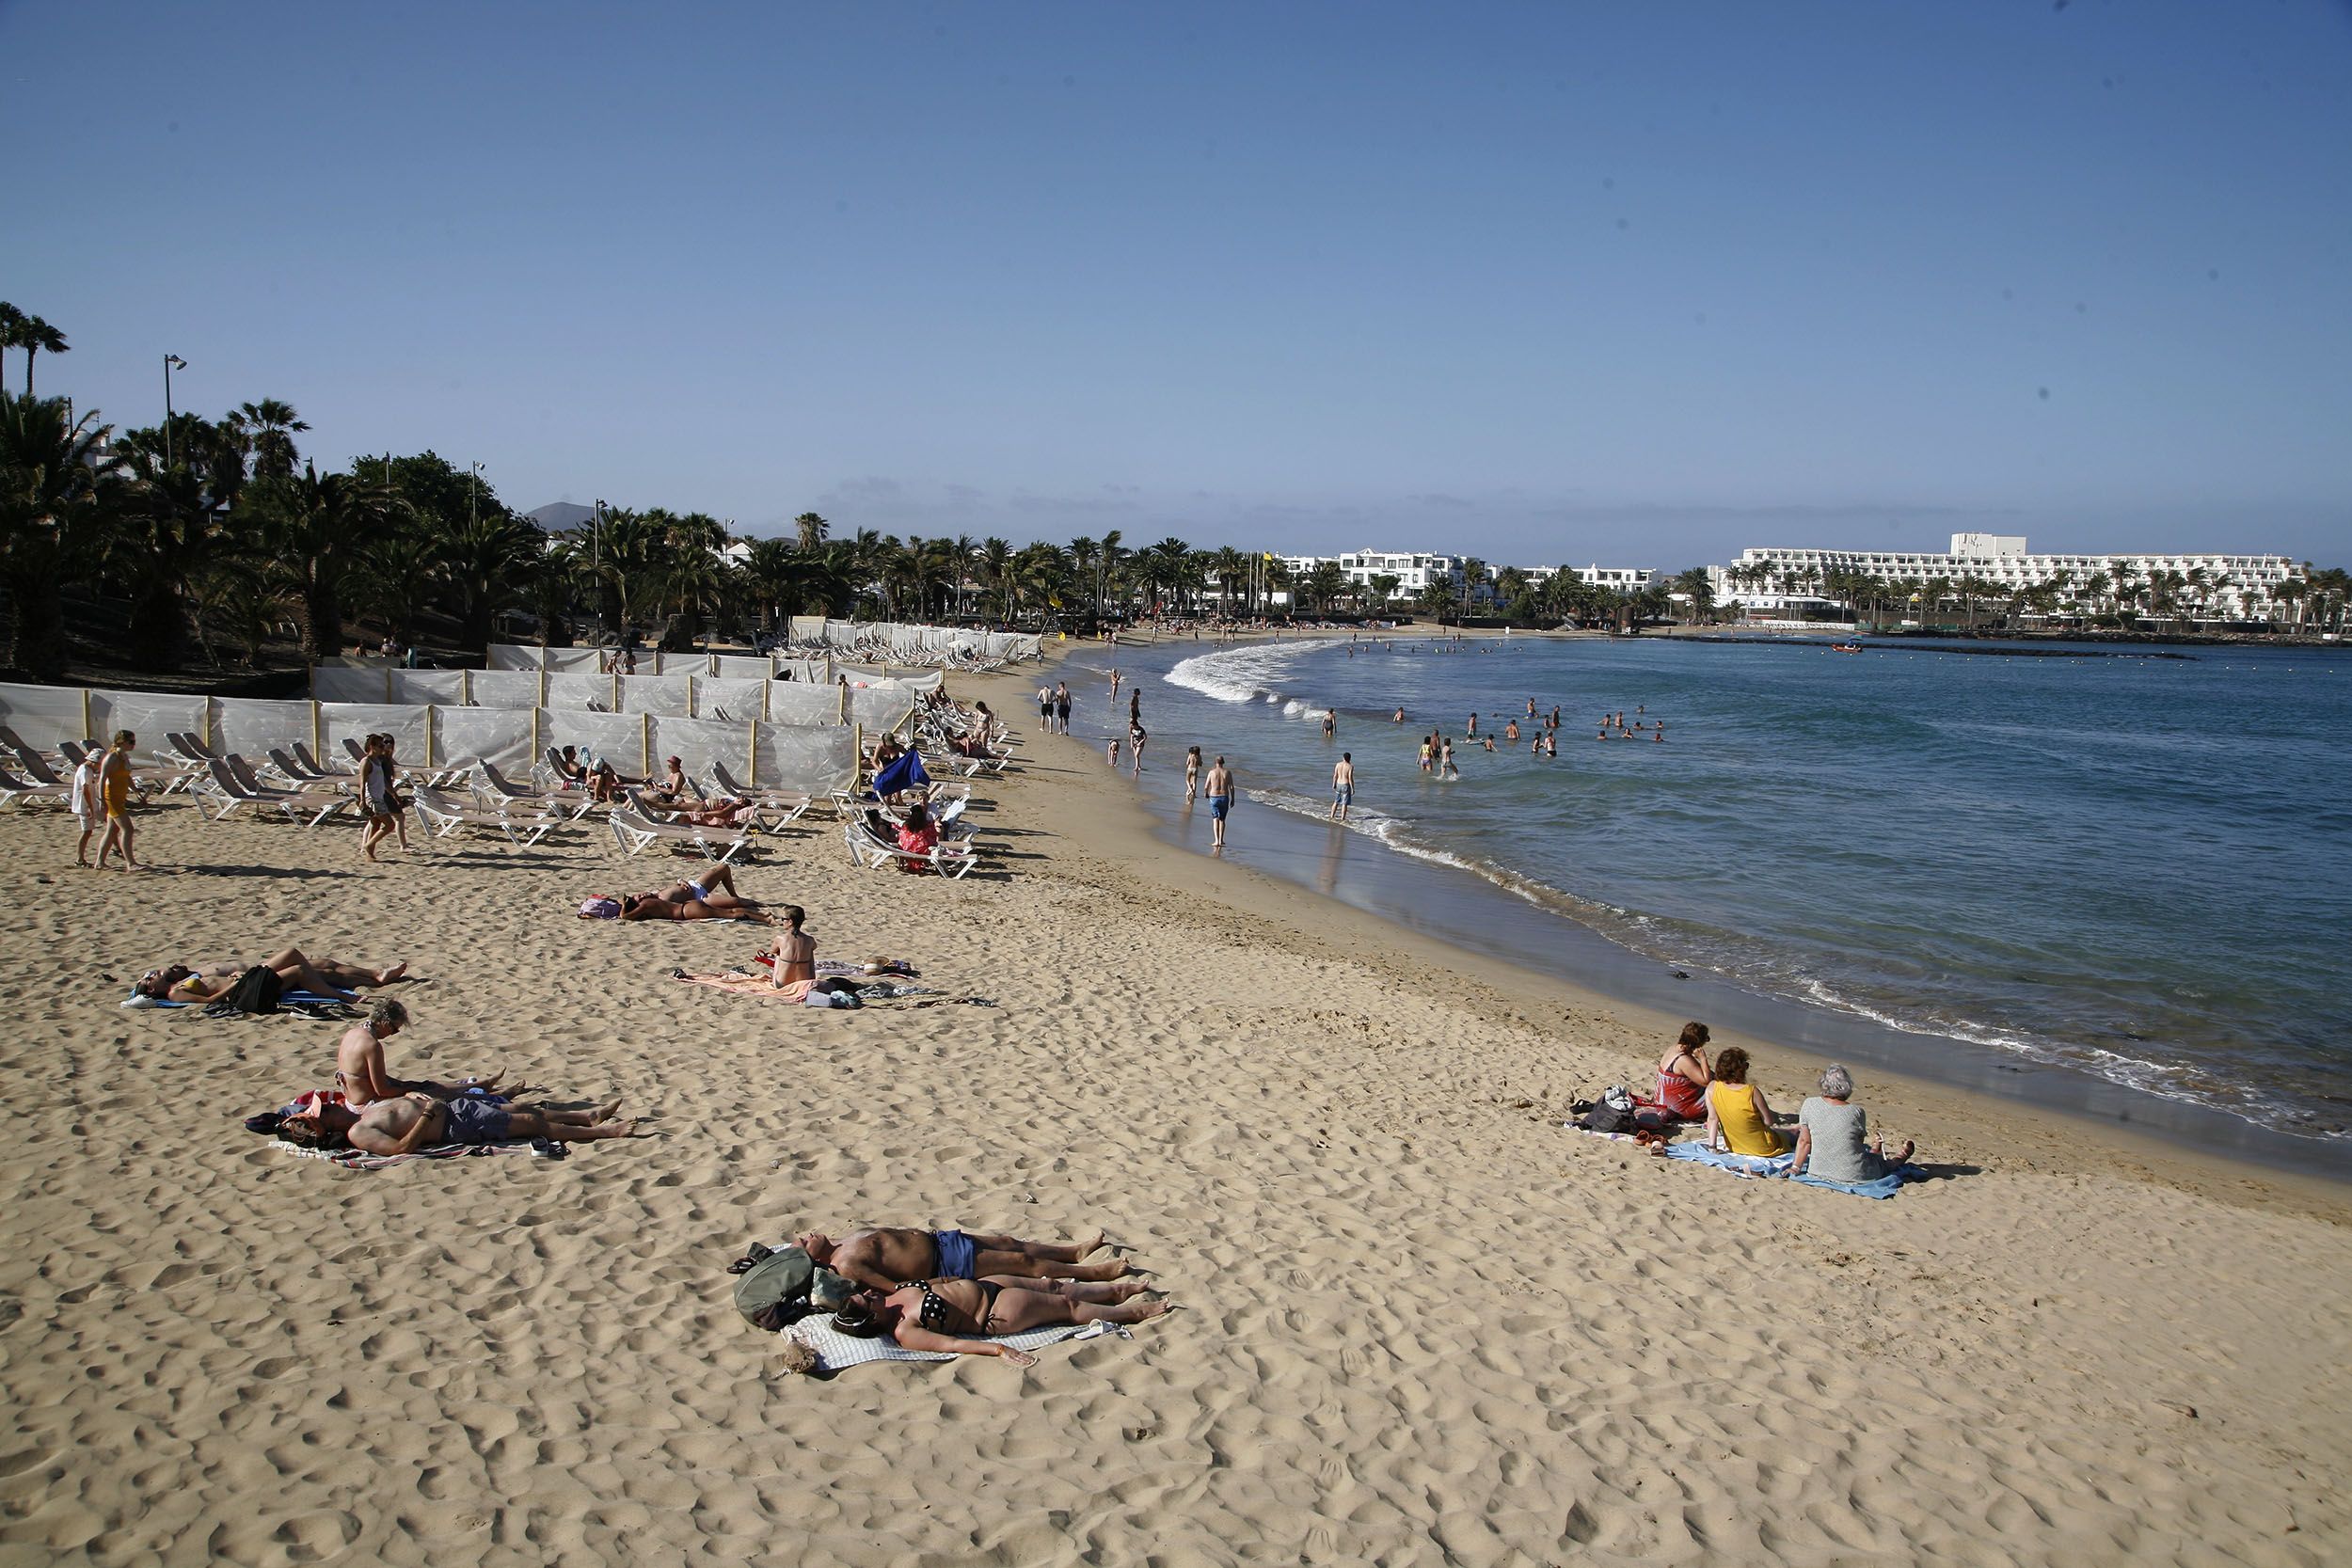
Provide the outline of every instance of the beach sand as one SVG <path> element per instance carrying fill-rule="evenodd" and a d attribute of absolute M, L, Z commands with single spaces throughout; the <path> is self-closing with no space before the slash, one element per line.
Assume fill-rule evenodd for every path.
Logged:
<path fill-rule="evenodd" d="M 8 1247 L 0 1261 L 0 1563 L 594 1563 L 630 1558 L 826 1563 L 2334 1562 L 2352 1549 L 2339 1471 L 2352 1446 L 2352 1260 L 2345 1189 L 2202 1158 L 2067 1117 L 1866 1072 L 1859 1100 L 1943 1176 L 1885 1203 L 1722 1175 L 1561 1129 L 1570 1101 L 1618 1080 L 1641 1085 L 1677 1023 L 1454 952 L 1279 881 L 1158 845 L 1140 804 L 1089 748 L 1024 728 L 1021 766 L 973 811 L 1001 873 L 952 884 L 853 869 L 829 826 L 789 836 L 739 878 L 747 895 L 803 903 L 824 956 L 911 958 L 931 985 L 994 1003 L 841 1013 L 769 1005 L 668 978 L 748 958 L 764 934 L 750 926 L 626 927 L 574 918 L 579 899 L 685 873 L 583 834 L 524 855 L 484 845 L 358 863 L 355 832 L 151 814 L 145 878 L 79 872 L 56 814 L 0 814 L 0 881 L 17 911 L 0 969 Z M 977 1359 L 794 1378 L 732 1309 L 725 1266 L 750 1242 L 864 1221 L 971 1226 L 1049 1239 L 1105 1228 L 1180 1306 L 1134 1334 L 1044 1351 L 1034 1371 Z M 577 1148 L 566 1161 L 479 1158 L 356 1173 L 277 1153 L 236 1123 L 329 1076 L 334 1027 L 286 1018 L 230 1022 L 118 1007 L 127 979 L 167 957 L 249 955 L 285 940 L 337 957 L 415 966 L 395 1071 L 518 1070 L 574 1102 L 619 1093 L 655 1136 Z M 1774 1103 L 1794 1108 L 1816 1063 L 1752 1041 Z M 1016 716 L 1035 675 L 952 684 Z"/>

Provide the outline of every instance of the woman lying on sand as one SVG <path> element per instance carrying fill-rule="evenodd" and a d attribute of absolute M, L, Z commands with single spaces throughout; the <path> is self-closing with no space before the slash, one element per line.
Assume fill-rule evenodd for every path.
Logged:
<path fill-rule="evenodd" d="M 614 1121 L 619 1101 L 589 1110 L 564 1110 L 548 1106 L 505 1106 L 472 1098 L 446 1101 L 419 1092 L 376 1101 L 358 1113 L 333 1101 L 314 1102 L 310 1109 L 288 1117 L 278 1125 L 278 1135 L 299 1148 L 331 1149 L 348 1147 L 374 1156 L 403 1155 L 443 1144 L 482 1145 L 543 1138 L 564 1143 L 634 1136 L 636 1121 Z"/>
<path fill-rule="evenodd" d="M 889 1338 L 910 1350 L 999 1357 L 1024 1368 L 1036 1364 L 1032 1355 L 985 1337 L 1013 1335 L 1036 1328 L 1104 1321 L 1126 1324 L 1146 1321 L 1169 1310 L 1166 1301 L 1135 1302 L 1130 1299 L 1149 1287 L 1140 1279 L 1111 1282 L 1043 1281 L 1029 1277 L 1001 1275 L 972 1279 L 937 1278 L 905 1286 L 885 1294 L 869 1289 L 854 1294 L 831 1322 L 837 1331 L 857 1338 Z"/>
<path fill-rule="evenodd" d="M 208 1003 L 225 995 L 247 968 L 259 966 L 272 969 L 287 990 L 303 990 L 324 995 L 347 994 L 359 989 L 389 985 L 404 978 L 407 967 L 404 961 L 380 970 L 332 958 L 310 959 L 298 949 L 290 947 L 269 958 L 250 962 L 222 961 L 198 967 L 177 962 L 147 972 L 134 986 L 135 994 L 181 1003 Z"/>

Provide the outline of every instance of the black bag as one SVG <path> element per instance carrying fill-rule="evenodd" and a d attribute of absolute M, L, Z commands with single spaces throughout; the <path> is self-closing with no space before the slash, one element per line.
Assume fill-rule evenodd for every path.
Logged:
<path fill-rule="evenodd" d="M 258 964 L 242 973 L 227 993 L 208 1005 L 203 1011 L 207 1018 L 215 1018 L 271 1014 L 278 1011 L 282 984 L 275 970 Z"/>
<path fill-rule="evenodd" d="M 795 1245 L 773 1249 L 755 1242 L 744 1257 L 731 1264 L 728 1272 L 739 1276 L 733 1293 L 738 1311 L 755 1327 L 773 1333 L 818 1310 L 831 1310 L 850 1293 L 849 1282 L 812 1262 L 806 1253 Z"/>

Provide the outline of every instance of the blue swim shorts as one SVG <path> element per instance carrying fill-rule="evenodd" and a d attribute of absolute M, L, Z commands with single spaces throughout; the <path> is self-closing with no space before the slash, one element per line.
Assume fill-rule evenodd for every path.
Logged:
<path fill-rule="evenodd" d="M 1230 807 L 1231 798 L 1223 795 L 1211 795 L 1206 798 L 1214 819 L 1221 821 L 1227 816 Z"/>
<path fill-rule="evenodd" d="M 975 1278 L 976 1248 L 970 1238 L 959 1230 L 934 1231 L 937 1259 L 937 1277 L 970 1279 Z"/>
<path fill-rule="evenodd" d="M 1342 807 L 1347 807 L 1352 806 L 1352 786 L 1343 786 L 1335 790 L 1335 802 Z"/>
<path fill-rule="evenodd" d="M 484 1100 L 469 1096 L 447 1101 L 447 1138 L 456 1144 L 491 1144 L 508 1141 L 511 1117 L 509 1112 Z"/>

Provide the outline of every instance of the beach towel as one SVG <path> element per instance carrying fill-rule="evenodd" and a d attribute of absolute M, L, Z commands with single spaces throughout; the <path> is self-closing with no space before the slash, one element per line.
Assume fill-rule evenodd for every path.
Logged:
<path fill-rule="evenodd" d="M 747 974 L 738 971 L 707 974 L 678 974 L 675 977 L 689 983 L 704 985 L 734 994 L 749 995 L 768 1000 L 806 1004 L 811 989 L 811 982 L 792 982 L 782 988 L 774 987 L 768 976 Z M 902 982 L 874 981 L 861 983 L 858 993 L 861 1002 L 868 1005 L 919 996 L 938 996 L 934 989 Z"/>
<path fill-rule="evenodd" d="M 443 1144 L 396 1155 L 375 1155 L 354 1149 L 317 1149 L 302 1148 L 283 1139 L 272 1139 L 271 1148 L 299 1157 L 323 1160 L 346 1169 L 377 1170 L 417 1160 L 437 1160 L 484 1155 L 519 1154 L 556 1159 L 564 1158 L 563 1145 L 548 1140 L 481 1145 Z"/>
<path fill-rule="evenodd" d="M 1698 1141 L 1672 1145 L 1666 1149 L 1667 1157 L 1708 1164 L 1745 1178 L 1785 1176 L 1793 1161 L 1793 1155 L 1768 1157 L 1744 1156 L 1714 1150 Z M 1884 1177 L 1870 1182 L 1841 1182 L 1802 1173 L 1792 1178 L 1795 1182 L 1876 1199 L 1892 1198 L 1905 1182 L 1927 1180 L 1929 1173 L 1915 1164 L 1907 1164 Z"/>
<path fill-rule="evenodd" d="M 939 1362 L 960 1359 L 954 1353 L 912 1351 L 886 1338 L 862 1338 L 839 1333 L 832 1327 L 829 1316 L 808 1317 L 778 1332 L 808 1347 L 818 1358 L 819 1370 L 834 1370 L 875 1361 Z M 1100 1321 L 1092 1323 L 1053 1326 L 993 1338 L 994 1342 L 1028 1353 L 1059 1342 L 1113 1335 L 1133 1339 L 1127 1326 Z"/>
<path fill-rule="evenodd" d="M 348 1008 L 357 998 L 357 994 L 324 994 L 297 989 L 279 992 L 278 1005 L 280 1011 L 299 1011 L 310 1016 L 325 1016 L 323 1010 L 339 1007 Z M 125 1008 L 143 1009 L 181 1009 L 209 1006 L 155 998 L 135 992 L 119 1005 Z M 322 1010 L 320 1015 L 310 1014 L 313 1008 Z"/>

